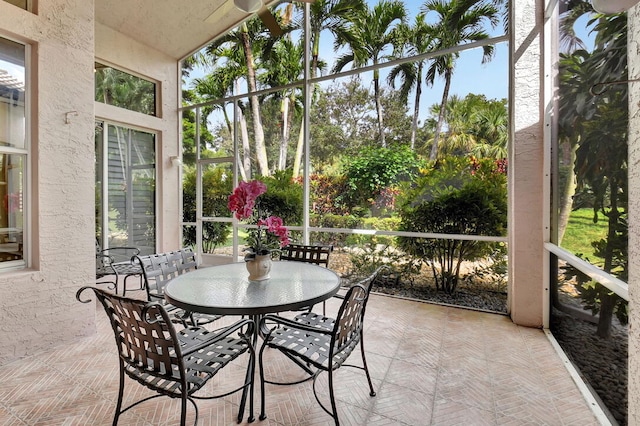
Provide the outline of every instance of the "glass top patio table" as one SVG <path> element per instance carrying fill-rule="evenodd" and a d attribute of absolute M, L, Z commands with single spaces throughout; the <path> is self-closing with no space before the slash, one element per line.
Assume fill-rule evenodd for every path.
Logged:
<path fill-rule="evenodd" d="M 246 267 L 244 262 L 201 268 L 176 277 L 167 284 L 164 292 L 166 300 L 173 305 L 191 312 L 220 315 L 260 315 L 304 308 L 330 298 L 338 292 L 340 285 L 340 277 L 330 269 L 307 263 L 295 262 L 273 261 L 269 279 L 262 281 L 249 281 Z"/>

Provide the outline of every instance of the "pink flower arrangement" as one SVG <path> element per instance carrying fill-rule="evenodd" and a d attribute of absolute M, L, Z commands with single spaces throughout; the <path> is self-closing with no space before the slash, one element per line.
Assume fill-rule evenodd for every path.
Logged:
<path fill-rule="evenodd" d="M 257 226 L 257 229 L 249 229 L 247 240 L 249 247 L 244 250 L 250 252 L 245 256 L 245 260 L 253 259 L 257 255 L 265 255 L 289 244 L 288 229 L 284 226 L 282 218 L 272 215 L 263 218 L 260 208 L 259 197 L 267 191 L 267 186 L 262 182 L 258 180 L 253 180 L 248 182 L 240 182 L 238 186 L 229 197 L 228 202 L 228 208 L 233 212 L 235 217 L 239 220 L 249 219 L 253 218 Z"/>

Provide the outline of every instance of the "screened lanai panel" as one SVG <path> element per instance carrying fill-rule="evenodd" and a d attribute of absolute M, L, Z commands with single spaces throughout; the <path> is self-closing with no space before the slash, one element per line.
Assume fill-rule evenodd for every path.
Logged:
<path fill-rule="evenodd" d="M 199 159 L 208 159 L 233 156 L 234 148 L 234 139 L 236 131 L 241 139 L 247 131 L 247 123 L 241 110 L 238 111 L 237 118 L 234 114 L 234 102 L 226 102 L 218 104 L 217 103 L 209 107 L 199 108 L 201 124 L 198 136 L 199 140 L 198 148 L 200 152 Z M 191 150 L 190 144 L 184 147 L 185 152 Z M 247 108 L 246 103 L 239 106 L 243 109 Z M 237 124 L 233 122 L 236 120 Z"/>
<path fill-rule="evenodd" d="M 628 276 L 628 113 L 628 86 L 627 43 L 627 13 L 599 15 L 583 3 L 560 2 L 555 24 L 557 85 L 554 95 L 557 100 L 555 114 L 557 126 L 552 138 L 551 243 L 547 245 L 551 261 L 552 287 L 550 317 L 550 328 L 559 344 L 568 354 L 619 424 L 627 424 L 627 339 L 629 328 L 627 324 L 629 291 Z"/>
<path fill-rule="evenodd" d="M 202 208 L 202 245 L 203 253 L 222 253 L 229 254 L 228 250 L 231 246 L 231 213 L 228 207 L 228 198 L 233 189 L 233 162 L 223 160 L 218 162 L 206 162 L 201 164 L 202 188 L 201 204 Z"/>
<path fill-rule="evenodd" d="M 626 83 L 601 87 L 600 83 L 625 79 L 627 75 L 626 35 L 627 31 L 626 14 L 601 16 L 586 10 L 575 23 L 573 44 L 563 43 L 559 46 L 558 128 L 555 164 L 555 184 L 554 239 L 559 246 L 625 281 L 628 275 L 627 270 L 628 245 L 627 238 L 628 204 L 628 88 Z M 560 39 L 565 41 L 570 37 L 562 35 L 565 27 L 560 27 Z M 566 10 L 560 16 L 569 16 L 572 11 Z M 613 53 L 615 59 L 602 60 Z"/>

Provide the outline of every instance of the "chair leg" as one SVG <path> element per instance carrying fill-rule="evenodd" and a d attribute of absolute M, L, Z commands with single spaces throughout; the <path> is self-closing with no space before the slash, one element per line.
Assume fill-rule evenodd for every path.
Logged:
<path fill-rule="evenodd" d="M 250 353 L 250 357 L 245 378 L 245 383 L 241 398 L 237 419 L 238 424 L 242 422 L 247 396 L 249 399 L 249 414 L 247 420 L 250 423 L 255 421 L 254 412 L 254 398 L 253 400 L 254 392 L 255 362 L 255 352 L 252 346 Z M 247 393 L 247 383 L 249 388 Z"/>
<path fill-rule="evenodd" d="M 113 422 L 113 426 L 117 426 L 117 425 L 121 411 L 123 400 L 124 383 L 125 377 L 124 370 L 124 366 L 120 360 L 120 365 L 119 390 L 116 408 L 114 417 Z"/>
<path fill-rule="evenodd" d="M 372 380 L 369 372 L 364 348 L 363 337 L 363 333 L 361 330 L 360 340 L 361 354 L 364 368 L 370 389 L 370 396 L 375 397 L 376 393 L 373 387 Z"/>
<path fill-rule="evenodd" d="M 334 420 L 336 426 L 339 426 L 339 422 L 336 403 L 335 398 L 333 383 L 333 370 L 330 368 L 328 371 L 328 384 L 329 388 L 330 400 L 332 411 L 332 416 Z"/>
<path fill-rule="evenodd" d="M 250 390 L 249 411 L 249 415 L 248 419 L 247 419 L 249 423 L 255 421 L 254 412 L 254 387 L 255 379 L 254 381 L 255 375 L 255 353 L 252 349 L 251 354 L 251 381 L 249 386 Z"/>
<path fill-rule="evenodd" d="M 186 426 L 187 403 L 187 397 L 186 393 L 182 392 L 181 403 L 181 416 L 180 425 L 182 426 Z M 197 419 L 198 415 L 197 410 L 197 405 L 196 407 L 196 419 L 194 424 L 197 424 Z"/>
<path fill-rule="evenodd" d="M 260 383 L 261 405 L 261 409 L 259 417 L 260 420 L 265 420 L 267 417 L 265 411 L 265 404 L 266 406 L 265 397 L 265 384 L 264 371 L 263 356 L 264 350 L 267 345 L 263 344 L 260 350 L 259 355 L 259 359 L 258 366 L 259 364 Z"/>

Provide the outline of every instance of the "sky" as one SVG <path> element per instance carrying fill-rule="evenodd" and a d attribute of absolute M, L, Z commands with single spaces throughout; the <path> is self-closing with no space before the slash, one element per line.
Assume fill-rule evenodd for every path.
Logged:
<path fill-rule="evenodd" d="M 451 84 L 449 96 L 456 95 L 463 97 L 470 93 L 483 94 L 489 99 L 500 99 L 508 97 L 508 44 L 504 42 L 495 46 L 495 54 L 492 60 L 486 64 L 482 64 L 482 49 L 475 49 L 462 52 L 457 62 Z M 444 86 L 444 79 L 437 77 L 432 87 L 423 85 L 422 90 L 420 120 L 424 120 L 428 115 L 429 108 L 433 105 L 441 103 Z M 333 49 L 333 40 L 328 33 L 323 39 L 321 36 L 321 55 L 329 64 L 327 68 L 331 69 L 331 58 L 335 56 Z M 403 0 L 408 14 L 407 19 L 408 24 L 413 23 L 424 1 L 410 0 Z M 496 28 L 487 27 L 486 31 L 492 36 L 499 36 L 503 34 L 503 27 L 501 21 Z M 373 7 L 379 0 L 367 0 L 369 7 Z M 388 71 L 381 71 L 385 86 Z M 435 20 L 434 15 L 427 15 L 427 22 Z M 409 109 L 414 109 L 412 101 Z M 399 79 L 395 84 L 400 84 Z M 372 83 L 370 87 L 373 90 Z"/>
<path fill-rule="evenodd" d="M 469 93 L 484 94 L 489 99 L 497 99 L 508 98 L 508 44 L 504 42 L 495 46 L 495 54 L 492 60 L 485 64 L 481 64 L 482 54 L 482 49 L 475 49 L 462 52 L 457 62 L 451 86 L 450 95 L 456 95 L 463 97 Z M 424 120 L 428 115 L 428 109 L 434 104 L 440 103 L 444 86 L 443 78 L 437 78 L 433 86 L 423 86 L 422 91 L 420 120 Z M 336 54 L 333 50 L 333 40 L 330 34 L 322 34 L 321 39 L 320 56 L 328 65 L 327 70 L 331 69 Z M 407 23 L 413 22 L 416 14 L 420 12 L 420 6 L 424 1 L 406 0 L 404 1 L 408 14 Z M 486 28 L 495 36 L 501 35 L 503 30 L 501 22 L 496 29 Z M 386 75 L 389 70 L 381 70 L 381 82 L 386 86 Z M 190 77 L 202 76 L 201 71 L 194 71 Z M 379 0 L 368 0 L 370 7 Z M 370 89 L 373 90 L 372 82 L 368 81 Z M 414 105 L 409 105 L 411 111 Z"/>

